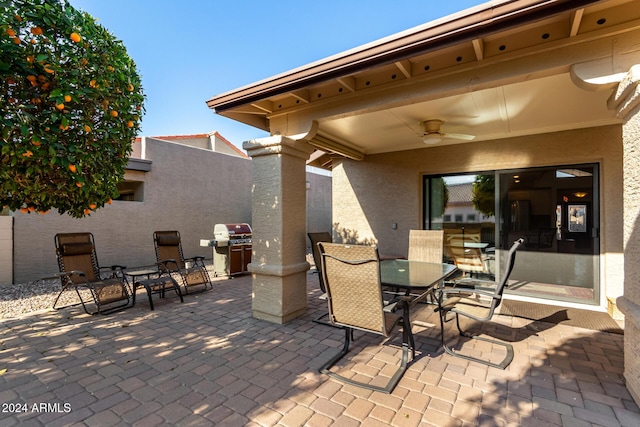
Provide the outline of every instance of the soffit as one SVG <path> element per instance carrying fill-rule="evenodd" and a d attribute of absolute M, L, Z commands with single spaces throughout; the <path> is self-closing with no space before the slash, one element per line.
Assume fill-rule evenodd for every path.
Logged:
<path fill-rule="evenodd" d="M 462 70 L 484 69 L 494 64 L 508 64 L 517 56 L 602 38 L 640 28 L 640 2 L 636 0 L 611 0 L 598 2 L 493 32 L 485 33 L 478 29 L 476 38 L 465 37 L 456 43 L 416 53 L 408 57 L 358 70 L 350 74 L 316 80 L 290 91 L 264 91 L 269 95 L 243 103 L 238 98 L 219 96 L 228 103 L 216 105 L 211 99 L 209 104 L 217 113 L 271 132 L 270 124 L 278 117 L 311 117 L 318 122 L 321 134 L 347 146 L 369 154 L 423 147 L 421 121 L 434 118 L 444 120 L 443 132 L 476 135 L 476 141 L 615 123 L 620 123 L 605 106 L 610 91 L 590 92 L 577 88 L 571 81 L 568 68 L 525 76 L 524 81 L 501 84 L 495 87 L 474 87 L 474 81 L 469 81 L 461 93 L 434 99 L 412 98 L 403 94 L 404 99 L 384 105 L 382 100 L 374 108 L 340 114 L 323 112 L 331 107 L 358 98 L 371 100 L 372 105 L 376 104 L 376 94 L 400 91 L 436 76 L 454 75 Z M 444 139 L 443 144 L 462 142 Z"/>

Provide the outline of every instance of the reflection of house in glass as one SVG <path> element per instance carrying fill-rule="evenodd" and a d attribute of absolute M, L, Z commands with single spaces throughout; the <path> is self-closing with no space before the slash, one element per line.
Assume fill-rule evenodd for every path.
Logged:
<path fill-rule="evenodd" d="M 474 207 L 472 190 L 473 188 L 473 183 L 467 183 L 447 184 L 449 195 L 449 200 L 446 206 L 443 216 L 443 223 L 477 223 L 486 222 L 495 223 L 495 217 L 486 215 L 479 211 Z"/>

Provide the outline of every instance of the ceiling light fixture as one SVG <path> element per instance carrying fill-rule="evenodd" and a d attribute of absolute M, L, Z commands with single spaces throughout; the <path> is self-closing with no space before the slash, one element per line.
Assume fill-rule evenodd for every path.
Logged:
<path fill-rule="evenodd" d="M 438 134 L 428 134 L 423 137 L 423 141 L 425 144 L 432 145 L 436 144 L 442 141 L 442 137 Z"/>

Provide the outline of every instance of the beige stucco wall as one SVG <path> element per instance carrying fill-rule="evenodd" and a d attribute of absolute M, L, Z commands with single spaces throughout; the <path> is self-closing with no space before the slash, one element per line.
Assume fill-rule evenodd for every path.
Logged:
<path fill-rule="evenodd" d="M 334 237 L 341 237 L 367 243 L 377 243 L 382 253 L 407 254 L 409 229 L 421 228 L 422 208 L 422 175 L 427 174 L 440 174 L 596 162 L 600 163 L 601 275 L 604 282 L 607 296 L 615 297 L 623 293 L 622 163 L 621 126 L 607 126 L 492 141 L 474 142 L 368 156 L 361 162 L 346 160 L 334 162 L 333 173 L 333 207 Z M 391 227 L 395 222 L 397 229 Z"/>
<path fill-rule="evenodd" d="M 10 283 L 12 279 L 13 253 L 13 217 L 7 216 L 0 216 L 0 283 Z"/>
<path fill-rule="evenodd" d="M 152 235 L 155 230 L 178 230 L 181 234 L 185 256 L 201 255 L 212 257 L 211 249 L 198 246 L 200 238 L 212 238 L 214 223 L 227 222 L 251 222 L 251 179 L 250 160 L 174 143 L 147 138 L 146 158 L 152 161 L 151 172 L 127 172 L 126 179 L 144 181 L 144 202 L 115 201 L 85 218 L 75 219 L 52 212 L 46 215 L 15 213 L 14 235 L 15 283 L 25 282 L 58 271 L 54 249 L 54 234 L 62 232 L 88 231 L 95 235 L 98 256 L 101 265 L 120 264 L 131 266 L 153 263 L 155 259 Z"/>
<path fill-rule="evenodd" d="M 331 177 L 313 173 L 307 173 L 306 177 L 307 189 L 307 232 L 331 231 L 332 219 L 332 213 L 331 196 L 332 190 Z M 310 243 L 307 239 L 307 245 L 310 246 Z"/>
<path fill-rule="evenodd" d="M 46 215 L 24 214 L 16 211 L 13 217 L 0 215 L 0 285 L 30 281 L 58 272 L 54 248 L 54 234 L 64 232 L 92 232 L 95 237 L 100 265 L 121 264 L 131 267 L 155 262 L 152 235 L 155 230 L 178 230 L 181 234 L 185 256 L 202 255 L 211 259 L 213 249 L 198 246 L 200 239 L 213 239 L 213 228 L 216 223 L 252 222 L 251 205 L 251 160 L 199 148 L 146 137 L 145 158 L 152 161 L 151 172 L 127 171 L 125 179 L 144 182 L 144 202 L 116 201 L 82 219 L 75 219 L 52 212 Z M 331 177 L 308 173 L 306 179 L 310 183 L 308 221 L 316 229 L 329 230 L 331 225 Z M 11 223 L 13 219 L 13 252 L 11 248 Z"/>

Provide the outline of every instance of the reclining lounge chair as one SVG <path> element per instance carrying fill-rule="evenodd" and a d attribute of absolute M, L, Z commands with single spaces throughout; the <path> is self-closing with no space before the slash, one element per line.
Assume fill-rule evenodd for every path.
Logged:
<path fill-rule="evenodd" d="M 182 249 L 180 235 L 178 231 L 156 231 L 153 236 L 157 263 L 161 272 L 178 276 L 186 294 L 190 294 L 190 289 L 194 287 L 199 288 L 196 292 L 200 292 L 211 289 L 213 286 L 204 263 L 204 256 L 198 256 L 185 259 Z"/>
<path fill-rule="evenodd" d="M 81 304 L 85 312 L 92 315 L 98 313 L 105 314 L 126 308 L 130 305 L 131 297 L 127 280 L 123 272 L 124 267 L 116 265 L 100 269 L 95 249 L 94 236 L 90 233 L 65 233 L 55 235 L 56 254 L 60 272 L 59 276 L 62 283 L 62 289 L 54 302 L 53 309 L 60 309 Z M 64 292 L 74 289 L 79 299 L 78 303 L 57 307 L 60 297 Z M 95 306 L 95 310 L 89 310 L 91 305 Z"/>

